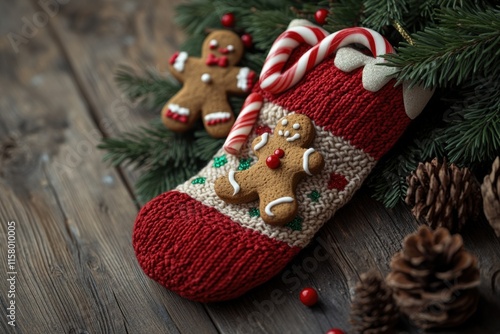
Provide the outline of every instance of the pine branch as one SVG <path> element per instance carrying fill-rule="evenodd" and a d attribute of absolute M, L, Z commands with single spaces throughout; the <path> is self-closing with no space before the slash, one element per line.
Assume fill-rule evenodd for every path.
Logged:
<path fill-rule="evenodd" d="M 364 0 L 365 16 L 362 25 L 378 31 L 382 30 L 383 27 L 391 25 L 394 20 L 401 22 L 403 22 L 404 13 L 409 12 L 409 5 L 408 0 Z"/>
<path fill-rule="evenodd" d="M 205 32 L 205 28 L 209 27 L 212 28 L 221 28 L 220 19 L 225 12 L 220 11 L 217 1 L 193 0 L 188 3 L 180 5 L 176 7 L 176 22 L 189 36 L 202 36 Z"/>
<path fill-rule="evenodd" d="M 500 60 L 500 9 L 491 9 L 471 12 L 460 9 L 453 10 L 449 9 L 443 9 L 438 16 L 439 26 L 427 28 L 422 32 L 411 35 L 415 42 L 414 47 L 405 43 L 398 50 L 398 54 L 385 56 L 389 61 L 390 65 L 398 68 L 398 82 L 409 81 L 413 83 L 421 83 L 427 87 L 448 87 L 462 84 L 473 76 L 486 76 L 490 74 L 499 75 L 500 71 L 498 64 Z"/>
<path fill-rule="evenodd" d="M 364 19 L 365 18 L 363 0 L 339 0 L 334 2 L 330 1 L 324 1 L 321 3 L 324 7 L 330 5 L 329 14 L 327 18 L 327 23 L 324 27 L 327 31 L 334 32 L 346 28 L 355 26 L 359 26 Z"/>
<path fill-rule="evenodd" d="M 255 47 L 260 50 L 268 51 L 277 37 L 285 30 L 292 19 L 297 17 L 287 8 L 278 8 L 271 10 L 257 10 L 251 15 L 246 18 L 247 22 L 246 29 L 253 37 Z"/>
<path fill-rule="evenodd" d="M 195 174 L 201 168 L 205 165 L 222 145 L 224 140 L 211 138 L 205 131 L 200 129 L 191 134 L 178 134 L 170 131 L 160 122 L 155 122 L 149 127 L 142 127 L 136 132 L 126 133 L 117 138 L 104 138 L 98 148 L 107 151 L 103 159 L 114 166 L 130 166 L 135 170 L 140 170 L 141 174 L 136 184 L 136 191 L 141 203 L 163 192 L 173 188 Z"/>
<path fill-rule="evenodd" d="M 139 202 L 143 204 L 162 193 L 172 189 L 186 180 L 195 175 L 198 170 L 196 166 L 187 162 L 187 161 L 176 169 L 169 168 L 162 165 L 153 165 L 140 175 L 135 184 L 135 190 Z"/>
<path fill-rule="evenodd" d="M 500 150 L 500 79 L 493 74 L 484 78 L 477 78 L 464 87 L 460 94 L 462 98 L 459 102 L 455 102 L 450 109 L 449 115 L 444 119 L 447 125 L 442 131 L 441 135 L 438 139 L 446 149 L 448 157 L 450 161 L 460 165 L 469 165 L 476 164 L 486 159 L 493 160 Z"/>
<path fill-rule="evenodd" d="M 144 76 L 139 76 L 131 67 L 124 65 L 120 65 L 116 73 L 115 79 L 119 87 L 132 102 L 139 101 L 144 106 L 150 109 L 155 109 L 160 107 L 174 95 L 180 88 L 179 84 L 167 79 L 151 69 L 147 70 Z"/>

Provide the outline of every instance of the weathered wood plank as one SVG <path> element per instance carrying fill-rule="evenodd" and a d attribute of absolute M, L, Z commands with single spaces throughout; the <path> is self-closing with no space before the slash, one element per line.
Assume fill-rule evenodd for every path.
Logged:
<path fill-rule="evenodd" d="M 59 47 L 50 36 L 50 27 L 41 24 L 16 52 L 7 37 L 0 40 L 0 85 L 2 92 L 0 99 L 0 208 L 2 256 L 6 256 L 7 222 L 16 221 L 17 278 L 16 283 L 16 327 L 9 326 L 3 313 L 0 328 L 1 333 L 140 333 L 216 331 L 202 306 L 181 299 L 146 278 L 136 263 L 131 244 L 131 231 L 136 212 L 134 201 L 115 170 L 107 168 L 101 163 L 101 153 L 94 149 L 102 134 L 95 126 L 89 114 L 88 106 L 74 80 L 70 67 Z M 42 10 L 25 1 L 0 2 L 0 11 L 3 16 L 0 25 L 0 35 L 4 37 L 11 32 L 21 34 L 25 23 L 21 19 L 34 20 Z M 5 258 L 0 263 L 0 276 L 4 282 L 8 270 Z M 10 300 L 1 288 L 0 304 L 5 311 Z"/>
<path fill-rule="evenodd" d="M 115 135 L 119 132 L 136 130 L 139 125 L 143 125 L 147 121 L 159 115 L 139 111 L 123 97 L 114 80 L 116 66 L 123 63 L 131 65 L 147 66 L 165 69 L 169 58 L 177 49 L 184 36 L 174 24 L 174 8 L 181 0 L 170 1 L 150 0 L 145 1 L 131 0 L 125 2 L 109 0 L 92 0 L 84 2 L 71 2 L 61 7 L 60 12 L 51 22 L 54 32 L 66 54 L 70 65 L 75 74 L 83 93 L 89 102 L 91 110 L 105 134 Z"/>
<path fill-rule="evenodd" d="M 159 116 L 154 112 L 140 110 L 124 96 L 117 87 L 114 79 L 116 67 L 120 64 L 128 64 L 136 67 L 149 66 L 165 69 L 170 55 L 174 53 L 184 35 L 174 26 L 173 19 L 175 13 L 174 8 L 182 0 L 168 1 L 150 0 L 146 1 L 130 0 L 125 2 L 108 0 L 92 0 L 83 2 L 72 1 L 60 7 L 59 12 L 50 22 L 56 37 L 67 56 L 68 61 L 82 92 L 89 104 L 89 109 L 98 126 L 105 135 L 116 135 L 121 132 L 137 130 L 138 126 L 144 125 L 150 120 Z M 138 176 L 130 167 L 124 169 L 125 179 L 131 189 Z"/>

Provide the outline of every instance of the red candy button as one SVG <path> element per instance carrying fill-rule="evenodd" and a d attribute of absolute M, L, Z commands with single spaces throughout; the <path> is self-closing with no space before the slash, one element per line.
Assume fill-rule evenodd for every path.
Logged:
<path fill-rule="evenodd" d="M 281 149 L 279 148 L 274 151 L 274 155 L 278 157 L 278 158 L 282 158 L 285 154 L 285 152 Z"/>
<path fill-rule="evenodd" d="M 266 160 L 266 165 L 271 169 L 275 169 L 279 167 L 280 165 L 280 158 L 275 155 L 270 155 Z"/>

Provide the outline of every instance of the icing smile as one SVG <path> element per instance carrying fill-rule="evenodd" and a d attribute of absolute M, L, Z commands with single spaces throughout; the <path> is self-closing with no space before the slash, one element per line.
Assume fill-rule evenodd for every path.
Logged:
<path fill-rule="evenodd" d="M 292 142 L 298 139 L 301 137 L 299 133 L 297 133 L 293 134 L 290 138 L 291 133 L 287 130 L 283 132 L 282 130 L 279 130 L 278 135 L 280 136 L 284 136 L 288 142 Z M 292 127 L 296 130 L 300 129 L 300 124 L 296 123 L 294 123 Z M 280 123 L 284 126 L 288 125 L 288 121 L 289 120 L 285 119 Z"/>

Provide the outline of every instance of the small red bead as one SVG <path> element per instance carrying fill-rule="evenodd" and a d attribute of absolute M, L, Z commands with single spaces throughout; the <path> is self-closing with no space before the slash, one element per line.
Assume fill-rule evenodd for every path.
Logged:
<path fill-rule="evenodd" d="M 307 306 L 311 306 L 315 305 L 318 301 L 318 295 L 315 289 L 313 288 L 308 287 L 303 289 L 300 293 L 300 300 L 303 304 Z"/>
<path fill-rule="evenodd" d="M 241 39 L 244 45 L 247 49 L 250 49 L 253 45 L 253 38 L 250 34 L 246 33 L 241 36 Z"/>
<path fill-rule="evenodd" d="M 274 151 L 274 155 L 278 157 L 279 158 L 280 158 L 284 157 L 285 153 L 282 149 L 279 148 Z"/>
<path fill-rule="evenodd" d="M 275 155 L 270 155 L 266 160 L 266 165 L 271 169 L 275 169 L 279 167 L 281 163 L 280 162 L 280 158 Z"/>
<path fill-rule="evenodd" d="M 323 8 L 316 11 L 314 16 L 317 23 L 321 25 L 323 25 L 326 23 L 326 19 L 329 13 L 327 9 L 326 9 Z"/>
<path fill-rule="evenodd" d="M 233 13 L 227 13 L 223 15 L 221 19 L 221 23 L 224 27 L 228 27 L 229 28 L 234 26 L 235 22 L 235 17 Z"/>
<path fill-rule="evenodd" d="M 329 330 L 325 333 L 328 334 L 344 334 L 346 333 L 342 330 L 337 328 L 334 328 Z"/>

